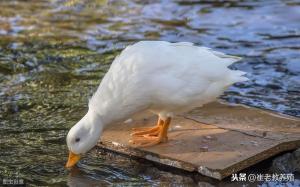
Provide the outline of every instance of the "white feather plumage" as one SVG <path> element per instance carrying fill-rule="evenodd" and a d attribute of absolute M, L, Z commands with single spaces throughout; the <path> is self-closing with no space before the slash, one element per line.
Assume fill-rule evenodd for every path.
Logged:
<path fill-rule="evenodd" d="M 141 111 L 148 110 L 158 115 L 163 121 L 177 113 L 187 111 L 213 101 L 224 92 L 225 89 L 234 83 L 247 80 L 242 71 L 231 70 L 227 67 L 241 58 L 232 56 L 203 47 L 199 47 L 187 42 L 171 43 L 163 41 L 143 41 L 127 47 L 115 59 L 89 103 L 89 112 L 68 132 L 67 142 L 70 151 L 75 154 L 85 153 L 95 145 L 105 126 L 123 120 L 127 119 L 132 115 Z M 163 139 L 159 139 L 156 143 L 163 141 Z M 79 142 L 75 140 L 81 139 Z"/>
<path fill-rule="evenodd" d="M 109 70 L 103 79 L 98 89 L 90 101 L 89 107 L 105 118 L 105 123 L 112 123 L 126 118 L 133 114 L 142 110 L 149 110 L 159 115 L 164 118 L 175 113 L 187 111 L 213 101 L 226 90 L 225 89 L 234 83 L 247 80 L 247 78 L 243 76 L 246 72 L 231 70 L 227 66 L 241 59 L 238 57 L 230 56 L 220 52 L 217 52 L 205 47 L 199 47 L 187 42 L 171 43 L 163 41 L 143 41 L 130 46 L 126 47 L 121 53 L 113 62 Z"/>

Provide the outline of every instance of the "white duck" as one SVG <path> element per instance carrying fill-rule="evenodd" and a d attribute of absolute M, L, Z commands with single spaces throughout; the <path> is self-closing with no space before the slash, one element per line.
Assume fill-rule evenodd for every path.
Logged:
<path fill-rule="evenodd" d="M 66 167 L 71 167 L 80 159 L 79 155 L 85 153 L 95 145 L 100 137 L 104 128 L 109 125 L 129 118 L 131 115 L 144 110 L 148 110 L 158 115 L 158 120 L 157 125 L 151 128 L 139 128 L 133 130 L 131 143 L 139 147 L 150 146 L 167 141 L 167 135 L 168 129 L 172 116 L 178 113 L 188 111 L 196 107 L 199 107 L 214 100 L 223 93 L 225 89 L 234 83 L 247 80 L 247 78 L 242 76 L 245 72 L 227 69 L 227 66 L 241 59 L 239 57 L 231 56 L 203 47 L 199 47 L 187 42 L 171 43 L 163 41 L 141 41 L 124 49 L 119 56 L 115 59 L 89 103 L 89 109 L 87 113 L 76 125 L 72 127 L 67 136 L 67 142 L 70 153 L 68 162 Z"/>

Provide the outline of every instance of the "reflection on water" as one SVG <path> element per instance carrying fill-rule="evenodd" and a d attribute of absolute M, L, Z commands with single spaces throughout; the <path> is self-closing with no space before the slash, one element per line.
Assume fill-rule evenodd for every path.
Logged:
<path fill-rule="evenodd" d="M 128 44 L 141 40 L 189 41 L 216 49 L 227 53 L 244 57 L 242 61 L 232 67 L 249 72 L 250 81 L 232 86 L 222 98 L 230 102 L 239 103 L 265 108 L 300 117 L 300 52 L 300 4 L 297 0 L 251 1 L 173 1 L 169 0 L 157 1 L 112 1 L 94 0 L 76 1 L 78 0 L 18 1 L 0 1 L 0 121 L 0 171 L 19 172 L 20 177 L 25 178 L 28 184 L 42 185 L 57 184 L 63 185 L 87 181 L 92 184 L 125 184 L 140 185 L 172 183 L 178 179 L 189 184 L 202 183 L 197 180 L 165 171 L 158 170 L 154 167 L 135 163 L 127 158 L 110 159 L 105 155 L 96 156 L 96 151 L 91 152 L 80 164 L 77 170 L 67 171 L 63 168 L 67 155 L 67 149 L 65 145 L 65 137 L 68 129 L 86 112 L 88 99 L 99 84 L 99 80 L 103 77 L 115 55 Z"/>

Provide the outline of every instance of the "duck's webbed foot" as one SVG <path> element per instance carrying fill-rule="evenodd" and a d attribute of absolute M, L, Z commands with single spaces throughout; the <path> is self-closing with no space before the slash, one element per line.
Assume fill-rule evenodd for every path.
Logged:
<path fill-rule="evenodd" d="M 133 134 L 132 132 L 131 135 L 133 137 L 137 137 L 145 135 L 148 135 L 153 136 L 158 135 L 161 128 L 159 124 L 159 122 L 156 126 L 152 127 L 147 127 L 135 128 L 131 129 L 133 130 Z"/>
<path fill-rule="evenodd" d="M 130 141 L 130 143 L 136 147 L 143 147 L 152 146 L 158 144 L 162 142 L 167 142 L 168 139 L 167 134 L 168 129 L 171 119 L 172 118 L 167 118 L 164 122 L 164 120 L 159 119 L 157 124 L 155 127 L 145 128 L 137 128 L 132 130 L 135 131 L 131 134 L 132 138 Z"/>

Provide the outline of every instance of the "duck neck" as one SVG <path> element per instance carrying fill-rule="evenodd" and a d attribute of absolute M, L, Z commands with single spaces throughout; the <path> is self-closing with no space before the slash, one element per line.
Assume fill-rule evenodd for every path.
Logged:
<path fill-rule="evenodd" d="M 89 130 L 90 136 L 92 140 L 90 141 L 96 142 L 98 141 L 103 131 L 104 125 L 102 118 L 97 112 L 90 108 L 87 113 L 86 116 L 88 119 L 89 123 L 87 123 L 87 127 Z"/>

